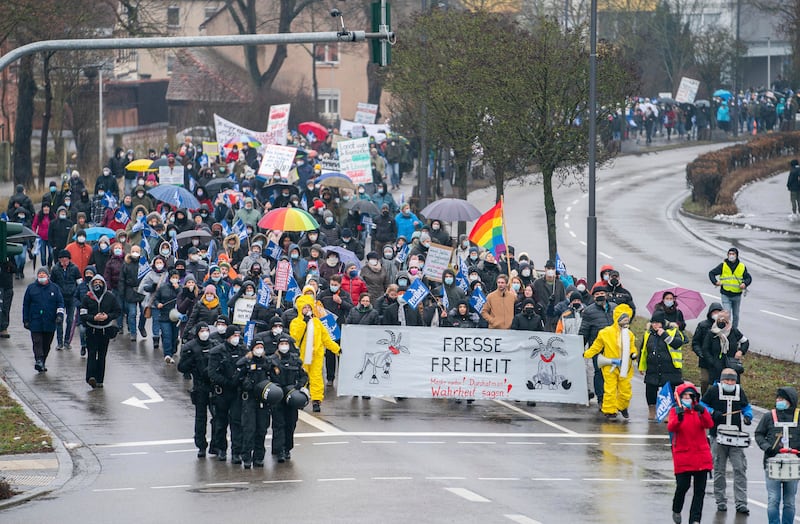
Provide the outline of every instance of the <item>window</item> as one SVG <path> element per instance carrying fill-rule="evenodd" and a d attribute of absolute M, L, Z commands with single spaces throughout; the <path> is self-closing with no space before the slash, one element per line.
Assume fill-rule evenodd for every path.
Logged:
<path fill-rule="evenodd" d="M 213 17 L 219 10 L 219 6 L 206 6 L 204 9 L 204 15 L 206 20 L 207 20 Z"/>
<path fill-rule="evenodd" d="M 174 53 L 170 52 L 168 52 L 166 56 L 167 63 L 166 65 L 167 69 L 167 73 L 170 74 L 173 72 L 174 65 L 176 60 L 176 57 Z"/>
<path fill-rule="evenodd" d="M 320 44 L 316 45 L 315 54 L 315 60 L 317 63 L 330 64 L 334 64 L 339 62 L 339 47 L 338 43 Z"/>
<path fill-rule="evenodd" d="M 167 8 L 167 26 L 173 28 L 180 27 L 180 8 L 177 6 L 171 6 Z"/>
<path fill-rule="evenodd" d="M 338 118 L 339 112 L 339 102 L 340 94 L 338 90 L 322 89 L 318 89 L 318 97 L 317 112 L 322 115 Z"/>

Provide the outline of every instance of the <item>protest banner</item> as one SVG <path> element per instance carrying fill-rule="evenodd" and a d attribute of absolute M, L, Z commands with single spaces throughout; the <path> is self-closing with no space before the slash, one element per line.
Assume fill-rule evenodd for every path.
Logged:
<path fill-rule="evenodd" d="M 361 124 L 374 124 L 377 118 L 378 106 L 377 104 L 372 104 L 359 102 L 357 104 L 357 108 L 354 119 L 355 122 Z"/>
<path fill-rule="evenodd" d="M 219 143 L 215 141 L 214 142 L 208 141 L 203 141 L 202 143 L 203 153 L 207 155 L 209 159 L 213 159 L 220 154 Z"/>
<path fill-rule="evenodd" d="M 391 131 L 389 126 L 385 124 L 364 124 L 342 119 L 340 122 L 339 131 L 342 136 L 356 138 L 363 137 L 363 135 L 366 131 L 367 136 L 373 138 L 378 142 L 383 142 Z"/>
<path fill-rule="evenodd" d="M 335 173 L 340 173 L 340 164 L 338 160 L 334 159 L 322 159 L 317 162 L 321 165 L 322 174 L 334 172 Z"/>
<path fill-rule="evenodd" d="M 270 106 L 267 129 L 266 133 L 268 136 L 267 144 L 275 144 L 285 146 L 287 143 L 287 135 L 289 128 L 289 117 L 291 104 L 283 104 Z"/>
<path fill-rule="evenodd" d="M 394 396 L 426 398 L 533 401 L 588 404 L 582 337 L 542 332 L 533 333 L 521 331 L 472 329 L 447 330 L 422 327 L 344 325 L 342 329 L 342 347 L 348 348 L 341 355 L 337 394 L 341 396 Z"/>
<path fill-rule="evenodd" d="M 354 184 L 366 184 L 372 182 L 372 178 L 371 159 L 369 151 L 369 138 L 359 138 L 350 140 L 339 142 L 338 147 L 339 161 L 341 172 L 349 176 Z"/>
<path fill-rule="evenodd" d="M 216 135 L 216 140 L 221 147 L 228 143 L 235 140 L 242 135 L 247 135 L 251 136 L 260 142 L 263 145 L 257 148 L 260 152 L 267 145 L 269 136 L 266 132 L 258 132 L 245 128 L 214 114 L 214 120 Z"/>
<path fill-rule="evenodd" d="M 408 288 L 402 296 L 403 301 L 407 303 L 412 308 L 416 309 L 426 296 L 430 294 L 430 290 L 421 279 L 416 279 Z"/>
<path fill-rule="evenodd" d="M 672 99 L 672 93 L 670 92 L 659 92 L 658 94 L 658 98 L 665 98 Z"/>
<path fill-rule="evenodd" d="M 257 298 L 247 298 L 242 295 L 236 300 L 232 317 L 232 323 L 236 325 L 243 326 L 245 325 L 250 321 L 252 313 L 257 302 Z"/>
<path fill-rule="evenodd" d="M 167 166 L 159 166 L 159 184 L 176 185 L 182 186 L 184 182 L 184 167 L 176 162 L 175 166 L 171 167 Z"/>
<path fill-rule="evenodd" d="M 288 178 L 296 153 L 297 148 L 273 144 L 270 144 L 265 147 L 262 160 L 257 174 L 270 178 L 275 170 L 281 171 L 281 178 Z"/>
<path fill-rule="evenodd" d="M 699 88 L 700 82 L 696 80 L 686 77 L 682 77 L 678 90 L 675 97 L 675 101 L 679 103 L 686 103 L 693 104 Z"/>
<path fill-rule="evenodd" d="M 275 275 L 274 289 L 278 291 L 282 291 L 284 292 L 288 290 L 289 282 L 292 273 L 292 269 L 289 260 L 280 260 L 277 264 Z"/>
<path fill-rule="evenodd" d="M 453 248 L 442 245 L 431 243 L 428 249 L 423 270 L 423 275 L 433 281 L 441 282 L 443 271 L 449 267 L 453 251 Z"/>

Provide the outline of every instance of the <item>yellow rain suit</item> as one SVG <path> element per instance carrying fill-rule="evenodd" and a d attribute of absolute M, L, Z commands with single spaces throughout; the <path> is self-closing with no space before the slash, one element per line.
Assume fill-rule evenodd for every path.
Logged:
<path fill-rule="evenodd" d="M 636 356 L 635 337 L 631 329 L 626 330 L 629 340 L 629 351 L 631 360 L 626 375 L 622 376 L 620 366 L 614 365 L 602 366 L 602 372 L 604 379 L 604 391 L 602 409 L 603 414 L 614 414 L 628 408 L 632 395 L 631 381 L 633 374 L 634 365 L 633 361 Z M 622 339 L 623 329 L 618 325 L 619 318 L 626 314 L 630 320 L 634 314 L 628 305 L 620 304 L 615 309 L 613 315 L 613 324 L 600 330 L 594 342 L 584 353 L 584 358 L 590 358 L 601 353 L 608 359 L 621 359 L 623 352 L 623 343 Z"/>
<path fill-rule="evenodd" d="M 323 374 L 325 350 L 329 350 L 336 354 L 340 353 L 340 347 L 330 336 L 326 328 L 316 315 L 312 315 L 309 322 L 313 322 L 313 351 L 309 364 L 306 358 L 306 337 L 308 326 L 301 312 L 306 305 L 311 306 L 313 312 L 317 303 L 313 296 L 303 295 L 297 298 L 295 306 L 298 312 L 298 317 L 292 320 L 290 327 L 290 335 L 294 340 L 300 352 L 300 358 L 304 363 L 304 367 L 309 377 L 309 390 L 312 401 L 323 401 L 325 384 Z"/>

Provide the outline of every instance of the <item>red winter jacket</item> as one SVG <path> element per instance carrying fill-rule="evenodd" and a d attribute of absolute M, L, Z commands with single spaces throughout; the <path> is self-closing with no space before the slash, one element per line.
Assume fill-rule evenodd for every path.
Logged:
<path fill-rule="evenodd" d="M 365 282 L 358 276 L 351 279 L 348 274 L 342 274 L 341 290 L 347 292 L 351 297 L 353 305 L 358 305 L 361 293 L 367 293 L 368 289 Z"/>
<path fill-rule="evenodd" d="M 681 422 L 678 417 L 677 406 L 670 409 L 667 428 L 672 437 L 672 451 L 675 474 L 698 471 L 709 471 L 713 469 L 713 461 L 708 441 L 706 437 L 706 430 L 712 428 L 714 423 L 707 409 L 700 413 L 692 409 L 682 409 L 683 414 Z M 680 400 L 680 394 L 688 387 L 695 388 L 691 383 L 685 383 L 676 388 L 676 398 Z"/>

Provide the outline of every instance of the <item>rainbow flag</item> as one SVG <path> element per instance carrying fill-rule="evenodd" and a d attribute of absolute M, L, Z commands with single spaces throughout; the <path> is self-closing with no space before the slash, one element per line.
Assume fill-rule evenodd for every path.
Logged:
<path fill-rule="evenodd" d="M 478 245 L 490 251 L 497 257 L 502 253 L 506 251 L 506 246 L 503 234 L 503 211 L 502 200 L 492 208 L 481 216 L 476 222 L 469 234 L 469 240 Z"/>

